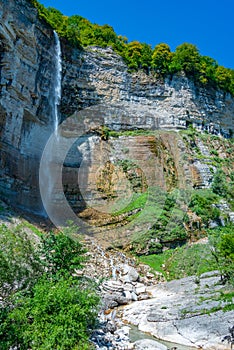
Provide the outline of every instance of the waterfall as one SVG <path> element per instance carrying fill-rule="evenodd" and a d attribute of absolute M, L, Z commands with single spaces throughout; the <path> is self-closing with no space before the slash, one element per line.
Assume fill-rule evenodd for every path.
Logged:
<path fill-rule="evenodd" d="M 115 281 L 117 278 L 116 270 L 117 270 L 115 265 L 114 264 L 113 258 L 110 258 L 110 264 L 112 275 L 112 277 Z"/>
<path fill-rule="evenodd" d="M 62 62 L 61 47 L 59 37 L 55 30 L 54 32 L 55 44 L 55 70 L 54 91 L 54 103 L 53 110 L 54 126 L 54 130 L 57 137 L 58 135 L 59 116 L 58 113 L 58 107 L 60 103 L 61 97 L 61 88 L 62 68 Z"/>
<path fill-rule="evenodd" d="M 61 140 L 58 127 L 59 125 L 59 114 L 58 107 L 60 103 L 61 97 L 62 62 L 61 49 L 60 42 L 58 34 L 54 30 L 54 68 L 52 76 L 53 81 L 52 81 L 49 101 L 51 109 L 51 123 L 53 128 L 52 133 L 49 139 L 43 152 L 40 164 L 39 177 L 40 192 L 46 216 L 52 218 L 54 214 L 53 211 L 53 202 L 57 201 L 59 196 L 57 186 L 58 188 L 58 179 L 60 166 L 59 157 L 59 148 Z"/>

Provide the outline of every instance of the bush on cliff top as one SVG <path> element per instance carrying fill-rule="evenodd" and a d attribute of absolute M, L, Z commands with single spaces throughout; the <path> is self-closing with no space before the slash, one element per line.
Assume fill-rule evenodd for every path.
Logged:
<path fill-rule="evenodd" d="M 106 24 L 102 26 L 97 24 L 92 23 L 86 19 L 78 15 L 70 16 L 72 17 L 65 16 L 59 11 L 51 7 L 46 8 L 36 0 L 29 0 L 38 10 L 39 17 L 47 22 L 60 36 L 64 38 L 73 46 L 81 48 L 88 46 L 97 46 L 104 47 L 111 46 L 117 53 L 121 55 L 127 64 L 130 70 L 144 69 L 147 73 L 152 72 L 157 76 L 161 77 L 183 71 L 189 77 L 199 84 L 211 86 L 222 89 L 234 95 L 234 70 L 219 66 L 215 60 L 207 56 L 201 56 L 196 46 L 189 43 L 183 43 L 176 48 L 175 52 L 171 52 L 170 47 L 164 43 L 157 44 L 153 50 L 150 45 L 136 41 L 128 42 L 128 38 L 116 34 L 111 26 Z"/>

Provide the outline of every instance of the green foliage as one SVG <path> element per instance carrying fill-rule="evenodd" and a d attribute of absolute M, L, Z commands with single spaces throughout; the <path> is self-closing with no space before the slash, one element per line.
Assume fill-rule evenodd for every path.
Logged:
<path fill-rule="evenodd" d="M 142 43 L 141 58 L 141 63 L 140 68 L 145 70 L 148 74 L 150 69 L 152 58 L 152 50 L 151 46 L 145 43 Z"/>
<path fill-rule="evenodd" d="M 215 79 L 219 87 L 227 91 L 229 90 L 229 86 L 231 88 L 232 83 L 233 85 L 232 78 L 232 74 L 233 74 L 231 70 L 226 68 L 222 66 L 218 66 L 215 71 Z"/>
<path fill-rule="evenodd" d="M 178 278 L 182 278 L 188 276 L 196 275 L 198 276 L 206 272 L 214 270 L 216 266 L 215 264 L 215 260 L 211 253 L 209 252 L 208 245 L 202 244 L 196 244 L 191 246 L 187 245 L 183 247 L 176 249 L 170 258 L 166 261 L 165 266 L 165 270 L 168 271 L 168 278 L 171 279 Z"/>
<path fill-rule="evenodd" d="M 74 228 L 69 228 L 57 234 L 49 233 L 44 236 L 34 244 L 31 235 L 26 234 L 23 228 L 10 229 L 5 226 L 1 226 L 1 233 L 0 237 L 2 250 L 0 256 L 0 281 L 2 290 L 7 286 L 12 287 L 0 307 L 0 337 L 1 349 L 7 350 L 11 347 L 16 347 L 22 349 L 91 349 L 88 341 L 90 329 L 95 325 L 99 300 L 95 292 L 93 283 L 87 279 L 75 277 L 75 269 L 80 269 L 85 260 L 84 253 L 86 252 L 79 240 L 73 238 L 74 234 Z"/>
<path fill-rule="evenodd" d="M 219 196 L 209 190 L 203 190 L 197 190 L 192 193 L 191 200 L 189 206 L 189 208 L 199 216 L 202 218 L 203 223 L 207 226 L 210 220 L 218 220 L 220 216 L 220 212 L 218 208 L 216 208 L 213 204 L 218 202 L 219 198 Z"/>
<path fill-rule="evenodd" d="M 151 130 L 135 129 L 137 130 L 127 130 L 117 131 L 109 130 L 109 136 L 117 138 L 121 136 L 136 136 L 145 135 L 143 136 L 151 135 L 155 135 L 155 131 Z"/>
<path fill-rule="evenodd" d="M 128 42 L 127 38 L 116 34 L 111 26 L 106 24 L 102 26 L 95 24 L 80 16 L 76 15 L 69 17 L 65 16 L 59 11 L 51 7 L 46 8 L 36 0 L 30 0 L 32 4 L 36 7 L 40 18 L 48 23 L 58 34 L 69 42 L 74 47 L 98 46 L 103 47 L 112 46 L 115 51 L 122 56 L 131 70 L 143 69 L 148 74 L 151 70 L 161 77 L 183 71 L 187 75 L 198 83 L 218 87 L 230 93 L 234 94 L 234 71 L 218 65 L 215 60 L 207 56 L 201 56 L 196 46 L 188 43 L 184 43 L 178 46 L 173 54 L 166 43 L 157 44 L 153 51 L 149 44 L 136 41 Z"/>
<path fill-rule="evenodd" d="M 7 315 L 1 327 L 0 338 L 3 349 L 8 349 L 9 345 L 20 346 L 20 349 L 65 349 L 81 349 L 89 349 L 88 345 L 89 329 L 94 326 L 97 314 L 97 309 L 98 299 L 94 292 L 88 289 L 83 290 L 80 285 L 76 283 L 71 279 L 62 279 L 52 282 L 45 278 L 41 278 L 34 287 L 30 295 L 26 296 L 16 296 L 14 307 Z"/>
<path fill-rule="evenodd" d="M 234 285 L 234 234 L 233 225 L 225 227 L 220 227 L 210 231 L 209 242 L 206 244 L 202 244 L 186 245 L 182 247 L 178 247 L 175 249 L 167 250 L 160 254 L 139 257 L 140 261 L 149 265 L 154 270 L 162 272 L 168 280 L 177 279 L 188 276 L 195 275 L 199 276 L 203 273 L 214 270 L 220 270 L 223 282 L 228 282 Z"/>
<path fill-rule="evenodd" d="M 178 204 L 179 199 L 177 196 L 176 190 L 174 193 L 168 193 L 166 197 L 163 209 L 155 224 L 152 227 L 152 233 L 159 239 L 160 243 L 170 242 L 174 242 L 175 246 L 178 244 L 176 242 L 182 241 L 187 239 L 187 233 L 184 227 L 183 222 L 185 214 L 183 210 L 181 210 Z"/>
<path fill-rule="evenodd" d="M 170 249 L 171 250 L 166 250 L 162 253 L 158 254 L 146 255 L 145 256 L 143 255 L 138 258 L 140 262 L 141 262 L 150 266 L 152 269 L 153 270 L 160 272 L 167 278 L 167 274 L 164 267 L 166 262 L 170 257 L 173 254 L 174 250 Z"/>
<path fill-rule="evenodd" d="M 77 238 L 73 239 L 66 232 L 60 232 L 57 234 L 51 233 L 45 234 L 42 238 L 42 245 L 41 254 L 43 258 L 43 262 L 47 269 L 47 274 L 49 273 L 53 276 L 62 276 L 74 273 L 74 269 L 79 269 L 83 266 L 82 263 L 86 260 L 84 256 L 85 250 L 82 245 Z"/>
<path fill-rule="evenodd" d="M 152 267 L 152 269 L 162 272 L 167 280 L 177 279 L 189 276 L 195 275 L 199 276 L 203 273 L 216 269 L 216 263 L 215 259 L 211 253 L 207 244 L 198 244 L 190 246 L 188 245 L 171 250 L 167 250 L 160 254 L 139 257 L 140 261 L 145 263 Z"/>
<path fill-rule="evenodd" d="M 176 49 L 174 55 L 173 53 L 172 61 L 170 66 L 170 70 L 171 72 L 184 71 L 186 74 L 194 76 L 196 75 L 199 69 L 200 55 L 198 50 L 195 45 L 189 44 L 190 43 L 186 43 L 179 45 Z"/>
<path fill-rule="evenodd" d="M 229 281 L 234 285 L 234 225 L 230 223 L 230 226 L 224 227 L 220 227 L 216 229 L 211 231 L 211 234 L 209 238 L 212 253 L 216 260 L 217 267 L 220 271 L 222 275 L 224 282 Z"/>
<path fill-rule="evenodd" d="M 150 46 L 144 43 L 141 43 L 137 41 L 134 41 L 127 44 L 126 49 L 124 53 L 124 58 L 128 65 L 130 69 L 136 70 L 141 69 L 148 69 L 150 66 L 152 55 L 152 50 Z"/>
<path fill-rule="evenodd" d="M 134 193 L 132 197 L 131 201 L 126 207 L 119 211 L 117 211 L 113 214 L 118 215 L 125 213 L 133 211 L 136 209 L 140 209 L 144 208 L 145 205 L 147 201 L 148 193 L 146 192 L 142 193 Z"/>
<path fill-rule="evenodd" d="M 27 288 L 28 289 L 34 284 L 36 280 L 41 274 L 43 270 L 39 260 L 39 255 L 36 249 L 37 244 L 36 237 L 29 239 L 29 236 L 21 226 L 9 229 L 6 225 L 0 225 L 0 248 L 1 246 L 0 255 L 0 297 L 4 299 L 9 297 L 15 290 L 23 289 Z"/>
<path fill-rule="evenodd" d="M 156 45 L 153 51 L 152 58 L 152 66 L 154 70 L 162 76 L 166 75 L 169 71 L 169 67 L 171 63 L 172 58 L 172 54 L 168 45 L 164 43 L 162 43 L 157 45 Z"/>
<path fill-rule="evenodd" d="M 217 62 L 213 59 L 207 56 L 201 56 L 200 59 L 199 76 L 199 80 L 202 84 L 206 84 L 210 83 L 210 84 L 215 81 L 215 71 L 218 66 Z"/>
<path fill-rule="evenodd" d="M 140 223 L 147 222 L 147 226 L 151 226 L 147 230 L 137 235 L 132 237 L 131 247 L 132 251 L 137 255 L 158 253 L 162 252 L 163 247 L 172 247 L 174 248 L 185 243 L 188 237 L 188 233 L 186 231 L 184 226 L 185 214 L 184 210 L 180 208 L 183 201 L 183 193 L 175 191 L 171 193 L 167 193 L 159 188 L 149 188 L 148 193 L 147 200 L 144 208 L 141 212 L 136 220 L 136 223 Z"/>
<path fill-rule="evenodd" d="M 222 169 L 218 169 L 215 174 L 213 179 L 211 187 L 213 192 L 218 195 L 224 197 L 226 197 L 228 188 L 227 185 L 227 181 L 226 176 L 223 170 Z"/>

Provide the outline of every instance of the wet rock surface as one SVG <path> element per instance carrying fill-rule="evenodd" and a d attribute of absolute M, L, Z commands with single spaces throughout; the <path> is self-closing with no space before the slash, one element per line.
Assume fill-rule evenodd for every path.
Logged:
<path fill-rule="evenodd" d="M 202 275 L 198 282 L 195 277 L 190 277 L 165 283 L 160 283 L 156 286 L 152 287 L 152 299 L 135 303 L 124 308 L 123 313 L 123 319 L 137 326 L 139 330 L 152 334 L 157 338 L 188 346 L 205 349 L 230 349 L 229 345 L 222 342 L 223 339 L 232 325 L 234 317 L 234 311 L 222 311 L 223 307 L 229 303 L 222 301 L 218 297 L 225 291 L 225 287 L 220 284 L 220 277 L 217 272 Z"/>
<path fill-rule="evenodd" d="M 157 341 L 149 340 L 139 340 L 134 343 L 134 349 L 139 350 L 167 350 L 167 347 L 162 344 L 158 343 Z"/>

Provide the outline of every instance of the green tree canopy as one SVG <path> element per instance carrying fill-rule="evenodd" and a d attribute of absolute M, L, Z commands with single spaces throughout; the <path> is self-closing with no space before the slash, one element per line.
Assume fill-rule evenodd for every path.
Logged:
<path fill-rule="evenodd" d="M 172 58 L 172 54 L 169 45 L 165 44 L 166 43 L 157 44 L 153 51 L 152 58 L 152 66 L 156 72 L 157 72 L 161 75 L 165 75 L 169 73 L 169 66 L 171 62 Z"/>
<path fill-rule="evenodd" d="M 61 12 L 53 8 L 46 8 L 36 0 L 30 0 L 32 4 L 36 7 L 40 18 L 48 22 L 51 27 L 72 46 L 80 48 L 88 46 L 97 46 L 104 47 L 111 46 L 117 53 L 121 55 L 127 64 L 130 70 L 137 70 L 142 69 L 147 73 L 152 72 L 163 77 L 179 72 L 183 72 L 201 86 L 209 84 L 215 88 L 219 88 L 234 95 L 234 70 L 219 66 L 216 61 L 207 56 L 201 56 L 196 46 L 189 43 L 184 43 L 178 46 L 172 54 L 168 45 L 163 43 L 157 45 L 152 52 L 150 45 L 138 41 L 128 42 L 127 38 L 116 34 L 114 30 L 110 25 L 106 24 L 102 26 L 92 23 L 88 20 L 78 15 L 68 17 L 64 16 Z"/>
<path fill-rule="evenodd" d="M 187 43 L 183 43 L 177 47 L 174 54 L 173 53 L 172 61 L 170 67 L 171 71 L 173 72 L 180 71 L 184 71 L 187 75 L 192 75 L 196 74 L 199 70 L 200 59 L 200 55 L 198 50 L 196 46 L 192 44 Z"/>
<path fill-rule="evenodd" d="M 73 238 L 69 237 L 69 232 L 66 232 L 66 228 L 64 232 L 59 232 L 57 235 L 51 232 L 47 234 L 42 237 L 42 243 L 41 254 L 44 259 L 42 260 L 47 270 L 47 274 L 49 273 L 53 276 L 60 275 L 73 274 L 75 270 L 79 269 L 84 266 L 81 264 L 86 260 L 84 254 L 86 251 L 80 242 L 77 237 Z"/>

